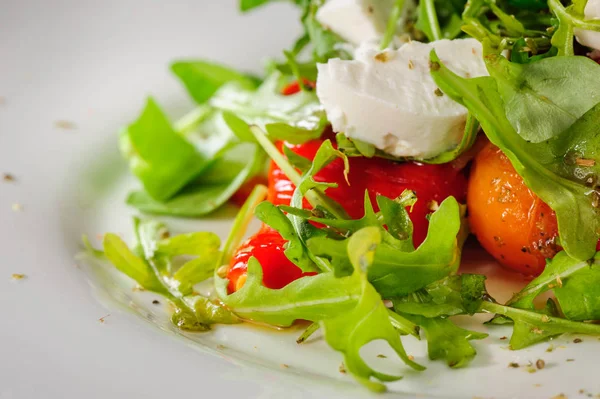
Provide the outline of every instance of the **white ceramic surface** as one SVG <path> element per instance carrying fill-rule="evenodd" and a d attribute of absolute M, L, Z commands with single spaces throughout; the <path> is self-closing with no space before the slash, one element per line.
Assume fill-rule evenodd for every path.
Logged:
<path fill-rule="evenodd" d="M 243 17 L 236 12 L 236 1 L 77 0 L 0 1 L 0 173 L 12 173 L 17 181 L 0 183 L 0 399 L 27 398 L 156 398 L 197 396 L 258 398 L 343 397 L 367 397 L 371 395 L 337 370 L 342 358 L 317 338 L 301 347 L 294 343 L 299 330 L 279 333 L 247 326 L 219 327 L 207 334 L 180 334 L 165 324 L 163 307 L 151 305 L 151 296 L 131 292 L 131 282 L 110 272 L 108 268 L 75 257 L 79 250 L 79 239 L 83 232 L 93 237 L 108 230 L 129 236 L 131 211 L 123 203 L 125 192 L 135 186 L 117 152 L 116 139 L 118 128 L 136 116 L 147 94 L 153 95 L 175 117 L 182 115 L 191 104 L 176 80 L 168 73 L 167 64 L 175 58 L 206 57 L 259 73 L 263 58 L 277 55 L 298 33 L 295 9 L 280 3 Z M 399 397 L 451 398 L 550 398 L 563 392 L 571 398 L 600 394 L 600 384 L 595 359 L 600 347 L 597 338 L 583 337 L 584 343 L 574 344 L 569 336 L 553 341 L 554 352 L 547 352 L 548 343 L 524 351 L 510 352 L 501 337 L 509 331 L 495 328 L 487 340 L 474 343 L 480 353 L 470 368 L 450 371 L 444 364 L 427 362 L 424 344 L 405 338 L 406 349 L 430 369 L 419 376 L 391 359 L 373 359 L 380 368 L 404 373 L 405 379 L 390 386 Z M 232 210 L 224 210 L 205 221 L 165 220 L 177 231 L 205 229 L 225 235 Z M 520 278 L 511 275 L 505 282 L 492 278 L 491 291 L 502 297 L 522 283 Z M 479 251 L 470 254 L 471 262 L 496 275 L 503 274 Z M 532 374 L 525 368 L 507 368 L 509 362 L 525 363 L 544 358 L 547 368 Z M 386 350 L 371 346 L 365 353 L 373 355 Z M 27 276 L 17 281 L 10 278 L 14 272 Z M 66 129 L 59 121 L 70 121 L 74 128 Z"/>

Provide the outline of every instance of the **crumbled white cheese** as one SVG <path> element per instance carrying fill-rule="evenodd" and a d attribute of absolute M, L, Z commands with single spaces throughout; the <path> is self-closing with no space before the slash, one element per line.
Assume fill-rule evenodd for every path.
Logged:
<path fill-rule="evenodd" d="M 578 41 L 582 44 L 591 48 L 600 50 L 600 32 L 579 29 L 575 29 L 575 33 Z M 596 19 L 600 20 L 600 0 L 588 0 L 585 8 L 584 13 L 585 18 L 591 20 Z"/>
<path fill-rule="evenodd" d="M 326 111 L 334 131 L 344 133 L 349 137 L 372 144 L 377 148 L 397 157 L 414 157 L 424 159 L 430 158 L 455 147 L 461 141 L 468 111 L 440 91 L 430 75 L 429 59 L 431 50 L 435 49 L 442 62 L 454 72 L 463 77 L 476 77 L 488 75 L 482 56 L 482 48 L 479 42 L 473 39 L 442 40 L 426 44 L 418 42 L 407 43 L 399 49 L 380 52 L 371 44 L 365 44 L 356 51 L 355 60 L 347 61 L 332 58 L 327 64 L 318 64 L 317 94 Z"/>

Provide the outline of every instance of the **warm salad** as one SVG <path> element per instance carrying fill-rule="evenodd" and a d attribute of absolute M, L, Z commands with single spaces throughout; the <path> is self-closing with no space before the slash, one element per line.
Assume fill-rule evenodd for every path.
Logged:
<path fill-rule="evenodd" d="M 180 61 L 171 66 L 198 106 L 173 124 L 151 98 L 140 116 L 121 133 L 121 148 L 142 188 L 131 193 L 126 202 L 144 214 L 200 218 L 230 202 L 241 206 L 225 243 L 213 232 L 193 232 L 171 236 L 164 224 L 148 216 L 134 219 L 136 243 L 129 248 L 116 234 L 105 234 L 103 251 L 93 250 L 145 289 L 165 296 L 174 306 L 173 322 L 183 330 L 206 331 L 214 324 L 233 324 L 247 321 L 285 327 L 304 319 L 311 324 L 298 340 L 300 344 L 319 329 L 331 348 L 343 354 L 346 371 L 372 390 L 385 390 L 385 382 L 400 378 L 373 370 L 360 355 L 360 348 L 373 340 L 385 340 L 412 369 L 423 370 L 402 348 L 403 334 L 427 339 L 429 358 L 464 368 L 477 353 L 473 341 L 487 335 L 458 327 L 449 316 L 489 313 L 489 324 L 513 324 L 510 348 L 517 350 L 565 333 L 600 334 L 600 257 L 597 253 L 600 230 L 600 58 L 600 0 L 307 0 L 296 0 L 304 33 L 278 60 L 269 60 L 264 76 L 257 77 L 208 61 Z M 508 302 L 500 304 L 487 293 L 484 275 L 459 273 L 462 246 L 470 231 L 499 263 L 533 279 Z M 215 293 L 206 297 L 193 290 L 196 284 L 213 279 Z M 271 0 L 241 0 L 241 11 L 249 11 Z M 248 223 L 257 217 L 263 226 L 246 241 Z M 536 298 L 550 291 L 554 294 L 541 308 Z"/>

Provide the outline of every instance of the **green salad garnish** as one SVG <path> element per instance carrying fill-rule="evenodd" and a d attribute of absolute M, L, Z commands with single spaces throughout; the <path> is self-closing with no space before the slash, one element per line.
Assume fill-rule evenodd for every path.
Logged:
<path fill-rule="evenodd" d="M 586 0 L 391 0 L 379 44 L 381 51 L 411 40 L 427 42 L 470 37 L 482 42 L 488 76 L 467 79 L 451 71 L 433 50 L 430 55 L 429 71 L 438 87 L 437 96 L 446 96 L 469 110 L 464 135 L 457 147 L 421 162 L 436 164 L 456 162 L 471 150 L 479 135 L 484 135 L 506 155 L 529 189 L 557 214 L 560 252 L 547 262 L 546 269 L 503 305 L 488 294 L 484 275 L 459 273 L 463 246 L 469 233 L 466 221 L 467 209 L 452 196 L 432 205 L 426 239 L 415 248 L 409 209 L 419 201 L 419 193 L 407 190 L 396 198 L 364 194 L 364 216 L 352 219 L 341 205 L 326 194 L 338 184 L 318 178 L 320 172 L 336 161 L 348 179 L 351 157 L 390 159 L 406 163 L 369 143 L 351 139 L 342 132 L 327 135 L 329 122 L 314 88 L 318 65 L 332 58 L 353 59 L 353 46 L 318 20 L 323 0 L 295 0 L 304 32 L 277 60 L 269 60 L 265 76 L 260 78 L 210 61 L 178 60 L 171 67 L 197 105 L 183 119 L 172 123 L 155 100 L 149 97 L 140 116 L 120 133 L 120 147 L 140 185 L 125 201 L 142 214 L 200 218 L 222 208 L 240 188 L 264 175 L 268 162 L 273 161 L 296 187 L 287 206 L 266 202 L 267 188 L 257 182 L 239 211 L 225 243 L 213 232 L 190 232 L 171 236 L 165 224 L 146 216 L 134 218 L 135 243 L 129 246 L 115 234 L 105 234 L 102 251 L 93 249 L 85 238 L 86 247 L 95 256 L 104 258 L 146 290 L 165 296 L 173 305 L 172 323 L 188 331 L 209 331 L 212 324 L 232 324 L 250 321 L 286 328 L 303 319 L 312 323 L 298 340 L 299 344 L 319 330 L 330 347 L 343 355 L 346 370 L 358 381 L 373 391 L 385 391 L 385 383 L 402 377 L 376 371 L 363 359 L 360 349 L 371 341 L 385 340 L 403 362 L 418 372 L 426 369 L 405 353 L 401 338 L 407 334 L 427 339 L 429 359 L 445 362 L 451 368 L 467 367 L 487 334 L 460 328 L 451 316 L 484 313 L 492 315 L 487 325 L 513 325 L 510 349 L 521 349 L 564 333 L 600 334 L 600 262 L 596 249 L 600 234 L 600 66 L 585 55 L 591 50 L 577 43 L 576 34 L 581 30 L 600 32 L 600 20 L 585 19 Z M 250 256 L 245 283 L 234 292 L 228 289 L 227 267 L 254 217 L 276 231 L 285 239 L 284 255 L 306 275 L 277 290 L 266 287 L 260 261 Z M 297 145 L 321 138 L 326 134 L 312 161 L 275 142 L 284 141 Z M 249 11 L 274 0 L 240 0 L 240 11 Z M 212 280 L 213 295 L 200 295 L 193 286 Z M 543 308 L 536 307 L 534 300 L 548 291 L 553 294 Z M 295 82 L 297 93 L 288 95 L 281 89 Z"/>

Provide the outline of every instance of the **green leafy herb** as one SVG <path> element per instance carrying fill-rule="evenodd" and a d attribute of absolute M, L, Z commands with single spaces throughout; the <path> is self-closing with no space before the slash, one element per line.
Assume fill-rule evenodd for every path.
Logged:
<path fill-rule="evenodd" d="M 553 259 L 549 260 L 542 274 L 533 280 L 509 301 L 510 306 L 526 309 L 535 310 L 534 299 L 546 291 L 553 290 L 565 317 L 571 320 L 593 320 L 600 319 L 600 301 L 594 289 L 600 282 L 600 271 L 598 255 L 588 261 L 580 261 L 571 257 L 564 251 L 557 254 Z"/>
<path fill-rule="evenodd" d="M 374 259 L 367 273 L 370 282 L 384 298 L 388 298 L 409 294 L 455 272 L 460 262 L 460 256 L 462 241 L 457 238 L 459 234 L 461 226 L 460 210 L 455 198 L 449 197 L 432 216 L 427 237 L 423 243 L 414 251 L 406 251 L 407 247 L 400 243 L 390 245 L 389 241 L 378 246 Z M 337 264 L 345 264 L 348 257 L 343 251 L 353 252 L 353 248 L 349 248 L 349 240 L 338 241 L 327 237 L 317 237 L 309 240 L 307 244 L 312 253 L 318 256 L 327 257 Z M 382 225 L 376 222 L 379 229 L 383 230 Z"/>
<path fill-rule="evenodd" d="M 305 272 L 318 270 L 315 264 L 312 260 L 303 242 L 296 232 L 292 223 L 281 210 L 269 202 L 264 202 L 256 207 L 255 216 L 261 221 L 278 231 L 287 242 L 284 252 L 286 257 Z"/>
<path fill-rule="evenodd" d="M 179 77 L 194 100 L 199 104 L 204 103 L 212 97 L 223 84 L 233 81 L 239 82 L 243 88 L 254 89 L 256 86 L 256 79 L 253 79 L 232 69 L 216 63 L 198 60 L 196 61 L 177 61 L 171 65 L 171 69 L 175 75 Z"/>
<path fill-rule="evenodd" d="M 409 359 L 404 349 L 399 335 L 390 322 L 387 310 L 384 305 L 379 294 L 368 281 L 366 275 L 362 270 L 369 269 L 374 258 L 375 249 L 382 243 L 378 228 L 371 227 L 359 231 L 350 238 L 348 255 L 354 267 L 354 273 L 349 278 L 360 284 L 361 291 L 357 306 L 333 318 L 322 320 L 321 324 L 326 340 L 331 347 L 343 353 L 346 369 L 360 382 L 375 391 L 385 391 L 385 386 L 380 382 L 394 381 L 401 377 L 384 374 L 374 370 L 363 360 L 360 354 L 360 349 L 370 342 L 381 339 L 387 341 L 401 359 L 408 365 L 417 370 L 425 369 Z"/>
<path fill-rule="evenodd" d="M 480 340 L 486 338 L 488 334 L 468 330 L 458 327 L 449 319 L 440 317 L 434 318 L 428 318 L 421 316 L 410 316 L 408 318 L 420 326 L 425 332 L 428 345 L 428 355 L 431 360 L 438 360 L 442 359 L 446 361 L 449 367 L 456 368 L 461 368 L 467 366 L 477 353 L 475 349 L 469 341 L 474 340 Z"/>
<path fill-rule="evenodd" d="M 525 182 L 534 192 L 556 212 L 561 243 L 569 255 L 580 260 L 586 260 L 594 255 L 600 229 L 600 220 L 588 187 L 556 172 L 551 164 L 561 155 L 549 152 L 550 146 L 543 143 L 538 144 L 528 143 L 517 134 L 506 117 L 503 102 L 498 92 L 496 81 L 492 78 L 464 79 L 456 75 L 440 64 L 440 59 L 432 52 L 432 62 L 441 66 L 432 71 L 432 75 L 439 86 L 456 101 L 466 106 L 473 115 L 478 119 L 490 141 L 502 149 Z"/>
<path fill-rule="evenodd" d="M 143 191 L 132 192 L 129 196 L 126 203 L 146 213 L 185 217 L 196 217 L 205 215 L 214 211 L 224 204 L 242 185 L 246 181 L 253 176 L 262 171 L 265 160 L 265 155 L 256 145 L 248 143 L 242 143 L 228 151 L 232 158 L 236 157 L 235 152 L 240 153 L 239 157 L 245 157 L 245 163 L 240 163 L 232 160 L 226 156 L 218 159 L 198 180 L 189 185 L 173 198 L 164 202 L 156 201 Z"/>
<path fill-rule="evenodd" d="M 193 146 L 177 134 L 157 104 L 150 98 L 141 116 L 121 133 L 121 150 L 129 161 L 132 172 L 140 179 L 148 196 L 158 201 L 169 199 L 200 174 L 208 166 L 209 161 L 196 151 Z"/>
<path fill-rule="evenodd" d="M 501 56 L 490 56 L 485 58 L 491 75 L 495 78 L 504 104 L 506 116 L 519 135 L 527 141 L 538 143 L 553 138 L 568 128 L 578 119 L 594 106 L 600 102 L 600 81 L 594 77 L 600 75 L 600 65 L 585 57 L 553 57 L 522 65 L 510 62 Z M 566 96 L 565 92 L 579 93 L 575 96 Z"/>
<path fill-rule="evenodd" d="M 176 309 L 172 318 L 173 323 L 182 329 L 194 331 L 208 331 L 211 324 L 220 323 L 230 324 L 240 322 L 234 314 L 209 300 L 193 293 L 193 285 L 210 277 L 220 257 L 218 237 L 211 233 L 195 233 L 169 238 L 161 238 L 166 229 L 163 224 L 153 221 L 142 221 L 137 218 L 134 222 L 138 242 L 136 251 L 141 255 L 136 255 L 116 234 L 106 234 L 104 238 L 104 252 L 108 260 L 120 271 L 134 280 L 146 290 L 160 294 L 173 303 Z M 174 257 L 180 255 L 199 255 L 198 257 L 185 263 L 174 274 L 170 273 Z"/>
<path fill-rule="evenodd" d="M 341 38 L 334 33 L 324 28 L 318 21 L 316 17 L 317 12 L 324 2 L 324 0 L 302 0 L 304 13 L 301 19 L 303 25 L 312 45 L 314 62 L 325 62 L 330 58 L 351 59 L 350 55 L 341 45 L 345 43 Z"/>

